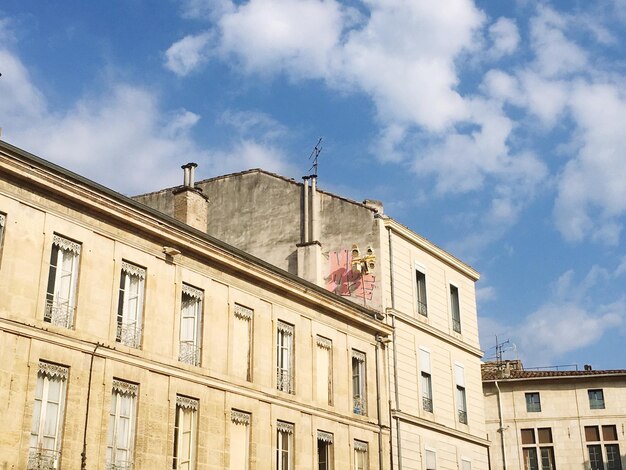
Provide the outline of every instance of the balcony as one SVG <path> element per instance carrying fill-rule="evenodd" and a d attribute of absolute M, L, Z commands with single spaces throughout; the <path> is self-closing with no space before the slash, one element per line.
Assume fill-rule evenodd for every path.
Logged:
<path fill-rule="evenodd" d="M 460 423 L 464 424 L 468 424 L 467 417 L 467 412 L 463 410 L 458 410 L 458 419 Z"/>
<path fill-rule="evenodd" d="M 293 380 L 290 371 L 285 369 L 278 369 L 277 374 L 277 389 L 289 393 L 293 393 Z"/>
<path fill-rule="evenodd" d="M 196 366 L 200 366 L 200 362 L 201 352 L 200 347 L 193 342 L 181 342 L 180 345 L 179 356 L 178 361 Z"/>
<path fill-rule="evenodd" d="M 75 308 L 68 303 L 70 302 L 59 302 L 53 299 L 47 299 L 45 304 L 44 321 L 48 322 L 54 325 L 63 327 L 68 329 L 72 328 L 74 312 Z"/>
<path fill-rule="evenodd" d="M 453 328 L 453 330 L 457 333 L 461 333 L 461 323 L 459 319 L 452 318 Z"/>
<path fill-rule="evenodd" d="M 117 327 L 116 337 L 116 341 L 133 348 L 139 348 L 141 344 L 142 329 L 138 326 L 134 324 L 118 324 Z"/>
<path fill-rule="evenodd" d="M 423 409 L 428 412 L 433 412 L 433 403 L 431 398 L 424 396 L 422 399 Z"/>
<path fill-rule="evenodd" d="M 366 402 L 365 398 L 359 395 L 353 397 L 353 411 L 355 414 L 362 415 L 366 415 Z"/>
<path fill-rule="evenodd" d="M 105 466 L 105 470 L 133 470 L 133 463 L 129 461 L 119 461 L 119 460 L 115 462 L 107 462 Z"/>
<path fill-rule="evenodd" d="M 30 448 L 29 451 L 27 467 L 28 470 L 55 470 L 59 469 L 60 452 L 52 450 L 40 448 Z"/>
<path fill-rule="evenodd" d="M 425 302 L 421 301 L 418 300 L 418 312 L 419 314 L 424 316 L 428 316 L 427 311 L 427 305 Z"/>

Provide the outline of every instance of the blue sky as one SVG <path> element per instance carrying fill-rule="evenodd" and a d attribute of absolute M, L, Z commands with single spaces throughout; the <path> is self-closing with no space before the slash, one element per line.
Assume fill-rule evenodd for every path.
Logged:
<path fill-rule="evenodd" d="M 479 269 L 482 275 L 477 289 L 482 348 L 492 356 L 496 335 L 517 345 L 507 356 L 522 358 L 527 366 L 590 363 L 596 368 L 626 368 L 626 255 L 623 226 L 626 219 L 626 0 L 589 1 L 353 0 L 191 0 L 173 1 L 113 0 L 108 2 L 5 0 L 0 5 L 0 113 L 2 139 L 129 195 L 180 184 L 182 163 L 197 161 L 200 178 L 259 166 L 297 179 L 310 171 L 309 154 L 320 136 L 324 138 L 319 171 L 320 187 L 359 200 L 367 198 L 384 200 L 387 213 Z"/>

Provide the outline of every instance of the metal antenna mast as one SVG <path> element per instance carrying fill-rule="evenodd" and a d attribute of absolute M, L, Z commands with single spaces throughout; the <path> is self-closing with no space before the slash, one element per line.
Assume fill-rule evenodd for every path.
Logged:
<path fill-rule="evenodd" d="M 313 171 L 312 175 L 317 175 L 318 171 L 318 159 L 319 155 L 321 152 L 322 148 L 321 144 L 322 142 L 322 138 L 320 137 L 317 143 L 312 151 L 310 157 L 309 155 L 309 160 L 313 159 L 313 163 L 312 166 L 309 170 L 309 172 Z"/>

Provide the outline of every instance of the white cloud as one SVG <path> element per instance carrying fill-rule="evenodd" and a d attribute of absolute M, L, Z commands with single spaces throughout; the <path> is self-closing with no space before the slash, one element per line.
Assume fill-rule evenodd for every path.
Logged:
<path fill-rule="evenodd" d="M 502 17 L 489 27 L 489 36 L 493 44 L 492 48 L 490 52 L 493 57 L 497 58 L 514 53 L 517 49 L 520 40 L 520 36 L 514 20 Z"/>
<path fill-rule="evenodd" d="M 623 131 L 622 123 L 626 121 L 626 93 L 615 85 L 609 84 L 592 84 L 580 82 L 574 87 L 570 104 L 572 115 L 578 127 L 578 137 L 580 148 L 577 155 L 567 163 L 559 181 L 558 194 L 555 205 L 555 215 L 557 227 L 566 239 L 576 241 L 591 237 L 609 244 L 617 244 L 622 224 L 618 218 L 626 214 L 626 186 L 623 181 L 623 176 L 626 172 L 626 161 L 623 157 L 622 149 L 626 148 L 626 135 Z"/>
<path fill-rule="evenodd" d="M 165 67 L 180 76 L 184 76 L 189 74 L 206 60 L 212 35 L 209 33 L 203 33 L 198 35 L 189 35 L 171 45 L 165 53 L 166 58 Z"/>

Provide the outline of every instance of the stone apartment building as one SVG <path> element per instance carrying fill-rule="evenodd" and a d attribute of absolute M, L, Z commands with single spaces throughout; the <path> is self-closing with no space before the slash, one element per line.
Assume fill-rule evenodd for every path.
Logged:
<path fill-rule="evenodd" d="M 317 176 L 305 177 L 302 183 L 261 170 L 252 170 L 197 182 L 195 186 L 208 201 L 211 221 L 205 228 L 208 233 L 287 271 L 357 304 L 374 309 L 383 315 L 387 324 L 393 328 L 392 342 L 385 351 L 389 397 L 387 409 L 391 425 L 390 464 L 396 470 L 473 469 L 483 470 L 489 467 L 482 388 L 475 294 L 475 283 L 480 276 L 474 269 L 386 215 L 380 202 L 372 201 L 357 202 L 317 189 Z M 171 188 L 135 197 L 140 201 L 164 213 L 173 214 L 177 211 L 175 197 L 180 188 Z"/>
<path fill-rule="evenodd" d="M 205 233 L 207 229 L 223 222 L 211 214 L 214 207 L 193 186 L 193 167 L 185 168 L 185 184 L 171 195 L 176 210 L 169 216 L 10 145 L 0 141 L 0 404 L 0 469 L 229 469 L 234 470 L 389 469 L 388 356 L 385 344 L 393 331 L 378 308 L 345 298 Z M 425 422 L 427 431 L 435 436 L 444 425 L 432 417 L 441 417 L 462 453 L 480 462 L 474 441 L 482 443 L 482 412 L 478 413 L 473 357 L 477 355 L 473 293 L 462 271 L 426 265 L 433 273 L 450 270 L 458 285 L 465 342 L 448 332 L 423 333 L 438 328 L 445 306 L 433 304 L 427 321 L 412 316 L 405 322 L 423 325 L 418 343 L 431 353 L 433 397 L 446 393 L 433 401 L 433 413 L 421 415 L 418 398 L 407 395 L 404 415 L 393 414 L 406 428 L 403 439 L 411 440 L 409 422 Z M 457 423 L 450 384 L 440 383 L 438 369 L 455 361 L 464 362 L 468 424 Z M 411 352 L 413 337 L 401 332 L 405 353 Z M 416 372 L 406 370 L 406 386 L 412 387 Z M 442 349 L 445 344 L 459 345 L 453 355 Z M 404 358 L 396 362 L 406 368 Z"/>
<path fill-rule="evenodd" d="M 535 470 L 565 469 L 570 470 L 621 470 L 626 464 L 626 440 L 624 428 L 626 421 L 626 370 L 593 370 L 587 365 L 584 370 L 524 370 L 520 361 L 505 361 L 500 363 L 486 363 L 483 367 L 483 382 L 485 397 L 487 431 L 492 444 L 491 451 L 492 468 Z"/>

